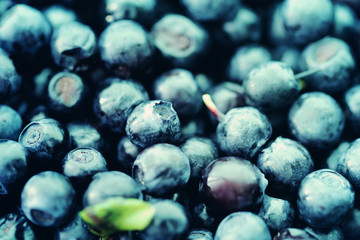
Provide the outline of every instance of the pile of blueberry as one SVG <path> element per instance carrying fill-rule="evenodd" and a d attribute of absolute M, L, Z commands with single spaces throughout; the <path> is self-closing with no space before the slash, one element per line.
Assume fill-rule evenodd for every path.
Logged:
<path fill-rule="evenodd" d="M 0 239 L 9 240 L 73 240 L 111 239 L 126 240 L 266 240 L 305 239 L 360 240 L 360 91 L 360 1 L 345 0 L 36 0 L 0 0 Z M 137 214 L 134 202 L 151 206 L 148 224 L 142 229 L 132 229 L 133 222 L 143 223 L 145 215 Z M 84 210 L 93 225 L 84 219 Z"/>

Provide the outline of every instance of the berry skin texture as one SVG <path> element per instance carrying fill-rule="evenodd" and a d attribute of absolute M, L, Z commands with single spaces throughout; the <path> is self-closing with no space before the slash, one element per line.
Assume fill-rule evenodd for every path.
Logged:
<path fill-rule="evenodd" d="M 73 213 L 75 201 L 75 191 L 67 178 L 58 173 L 50 171 L 46 171 L 35 175 L 30 178 L 25 185 L 21 194 L 21 208 L 28 220 L 39 226 L 48 227 L 55 227 L 59 226 L 68 220 L 68 219 Z"/>
<path fill-rule="evenodd" d="M 290 109 L 288 116 L 288 120 L 289 128 L 293 136 L 305 146 L 315 150 L 327 149 L 336 144 L 339 140 L 344 129 L 345 119 L 343 111 L 339 105 L 332 97 L 325 93 L 321 92 L 309 92 L 301 95 L 293 104 Z"/>
<path fill-rule="evenodd" d="M 346 90 L 344 97 L 345 110 L 345 114 L 347 119 L 347 123 L 351 130 L 352 131 L 356 133 L 360 133 L 360 107 L 359 109 L 360 101 L 360 85 L 358 84 Z"/>
<path fill-rule="evenodd" d="M 21 239 L 26 240 L 31 240 L 36 239 L 34 232 L 31 225 L 29 223 L 24 216 L 14 213 L 10 213 L 0 218 L 0 239 L 5 240 Z"/>
<path fill-rule="evenodd" d="M 229 111 L 218 125 L 216 131 L 217 140 L 221 150 L 228 155 L 233 155 L 243 157 L 247 159 L 251 159 L 269 139 L 272 133 L 272 127 L 267 117 L 254 107 L 242 107 L 240 108 L 235 108 Z"/>
<path fill-rule="evenodd" d="M 338 173 L 329 169 L 321 169 L 311 173 L 304 178 L 299 188 L 297 202 L 297 207 L 301 219 L 302 219 L 310 226 L 318 228 L 331 228 L 336 225 L 341 223 L 353 207 L 354 206 L 355 192 L 348 180 Z"/>
<path fill-rule="evenodd" d="M 125 129 L 127 135 L 132 143 L 141 148 L 144 148 L 151 145 L 158 143 L 174 143 L 180 138 L 181 132 L 180 125 L 180 121 L 176 111 L 173 108 L 171 103 L 166 101 L 156 100 L 151 100 L 138 105 L 132 112 L 128 118 Z"/>
<path fill-rule="evenodd" d="M 271 235 L 269 230 L 267 226 L 263 220 L 258 216 L 254 213 L 244 211 L 246 212 L 236 212 L 229 215 L 221 221 L 216 231 L 214 240 L 236 240 L 240 239 L 245 240 L 271 240 Z"/>
<path fill-rule="evenodd" d="M 150 195 L 161 196 L 174 192 L 187 183 L 190 177 L 191 170 L 190 165 L 189 158 L 183 153 L 179 147 L 170 144 L 162 143 L 160 144 L 156 144 L 143 150 L 137 157 L 133 165 L 132 175 L 136 180 L 141 189 Z"/>
<path fill-rule="evenodd" d="M 17 72 L 12 60 L 6 55 L 2 52 L 0 47 L 0 101 L 6 100 L 17 92 L 22 82 L 22 78 Z"/>
<path fill-rule="evenodd" d="M 1 105 L 0 103 L 0 139 L 6 139 L 15 140 L 18 138 L 21 131 L 23 121 L 19 113 L 10 107 L 6 105 Z"/>

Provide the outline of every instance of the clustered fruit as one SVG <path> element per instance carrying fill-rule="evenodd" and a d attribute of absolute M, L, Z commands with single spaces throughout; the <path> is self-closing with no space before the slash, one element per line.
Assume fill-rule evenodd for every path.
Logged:
<path fill-rule="evenodd" d="M 1 0 L 0 5 L 0 239 L 55 240 L 83 239 L 160 240 L 261 240 L 312 239 L 351 240 L 360 239 L 360 74 L 358 65 L 360 58 L 360 2 L 350 0 L 54 0 Z"/>

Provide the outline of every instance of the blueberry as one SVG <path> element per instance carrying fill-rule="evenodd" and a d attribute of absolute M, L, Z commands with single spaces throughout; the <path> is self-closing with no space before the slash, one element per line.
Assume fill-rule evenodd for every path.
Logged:
<path fill-rule="evenodd" d="M 218 150 L 214 142 L 208 138 L 198 137 L 190 137 L 181 145 L 181 149 L 188 157 L 190 162 L 191 170 L 191 178 L 196 179 L 200 179 L 203 170 L 209 163 L 218 158 Z"/>
<path fill-rule="evenodd" d="M 169 143 L 175 143 L 180 137 L 180 122 L 178 116 L 176 112 L 173 108 L 171 103 L 166 101 L 156 100 L 152 100 L 154 101 L 149 101 L 139 104 L 132 112 L 128 118 L 126 125 L 126 133 L 132 143 L 141 148 L 144 148 L 153 144 L 166 142 Z"/>
<path fill-rule="evenodd" d="M 186 239 L 187 240 L 214 240 L 213 235 L 209 230 L 203 229 L 192 229 L 189 233 Z"/>
<path fill-rule="evenodd" d="M 314 2 L 310 0 L 299 1 L 295 0 L 284 0 L 282 8 L 282 13 L 283 21 L 286 31 L 288 37 L 294 44 L 299 45 L 303 45 L 316 40 L 324 36 L 329 33 L 333 24 L 334 20 L 334 11 L 333 4 L 331 0 L 321 0 Z"/>
<path fill-rule="evenodd" d="M 246 104 L 265 110 L 272 110 L 287 107 L 293 102 L 300 92 L 300 83 L 296 80 L 293 72 L 289 65 L 279 62 L 271 62 L 261 64 L 251 70 L 248 76 L 243 82 Z"/>
<path fill-rule="evenodd" d="M 130 20 L 120 20 L 111 24 L 101 33 L 99 41 L 99 47 L 102 60 L 111 71 L 120 77 L 127 78 L 135 74 L 143 73 L 147 71 L 151 64 L 154 53 L 154 49 L 153 44 L 148 34 L 141 25 L 134 21 Z"/>
<path fill-rule="evenodd" d="M 95 34 L 90 27 L 79 22 L 73 21 L 74 22 L 65 23 L 60 26 L 56 29 L 52 35 L 51 40 L 51 51 L 54 62 L 60 67 L 68 70 L 73 71 L 86 70 L 89 66 L 89 61 L 95 52 L 97 43 Z"/>
<path fill-rule="evenodd" d="M 248 160 L 236 157 L 223 157 L 212 162 L 203 170 L 202 177 L 202 181 L 200 187 L 200 192 L 207 206 L 208 206 L 215 212 L 222 216 L 232 212 L 246 210 L 253 210 L 263 201 L 264 192 L 268 182 L 258 168 Z"/>
<path fill-rule="evenodd" d="M 73 212 L 75 203 L 75 191 L 66 177 L 58 173 L 50 171 L 45 171 L 32 176 L 25 185 L 21 194 L 21 208 L 27 218 L 32 222 L 37 225 L 45 227 L 56 227 L 66 222 Z"/>
<path fill-rule="evenodd" d="M 352 132 L 356 133 L 360 133 L 360 110 L 359 106 L 360 102 L 360 85 L 358 84 L 357 84 L 352 87 L 346 90 L 346 91 L 344 95 L 344 99 L 345 111 L 348 125 Z"/>
<path fill-rule="evenodd" d="M 84 208 L 104 201 L 112 197 L 116 197 L 133 198 L 142 199 L 143 197 L 142 193 L 140 189 L 137 185 L 134 179 L 124 173 L 117 171 L 109 171 L 107 172 L 97 173 L 93 178 L 83 196 L 82 203 Z"/>
<path fill-rule="evenodd" d="M 257 42 L 261 40 L 262 34 L 262 20 L 258 13 L 251 9 L 246 7 L 240 7 L 237 12 L 234 18 L 226 21 L 222 24 L 221 33 L 223 35 L 223 39 L 221 43 L 225 45 L 231 44 L 237 46 L 244 43 L 251 42 Z"/>
<path fill-rule="evenodd" d="M 337 168 L 336 170 L 350 181 L 352 185 L 356 190 L 360 190 L 360 162 L 358 158 L 358 155 L 360 151 L 360 139 L 356 139 L 356 140 L 352 142 L 342 154 L 339 159 L 338 163 Z"/>
<path fill-rule="evenodd" d="M 133 165 L 132 174 L 143 191 L 151 195 L 159 196 L 163 196 L 166 194 L 174 192 L 187 183 L 190 177 L 191 168 L 190 167 L 189 158 L 182 152 L 180 148 L 170 144 L 163 143 L 159 144 L 156 144 L 145 149 L 138 155 Z"/>
<path fill-rule="evenodd" d="M 249 159 L 253 157 L 268 140 L 271 136 L 272 132 L 272 127 L 266 116 L 254 107 L 242 107 L 238 108 L 235 108 L 229 111 L 218 125 L 216 130 L 216 134 L 220 149 L 228 155 L 234 155 L 243 157 Z"/>
<path fill-rule="evenodd" d="M 109 129 L 114 132 L 123 132 L 124 130 L 127 119 L 135 106 L 149 99 L 148 94 L 144 88 L 141 84 L 135 81 L 131 80 L 124 80 L 117 78 L 113 77 L 107 79 L 104 86 L 97 95 L 95 99 L 94 106 L 94 111 L 96 116 L 100 122 L 100 125 Z"/>
<path fill-rule="evenodd" d="M 44 16 L 47 18 L 51 25 L 53 29 L 55 29 L 61 26 L 62 24 L 71 22 L 76 21 L 77 21 L 77 16 L 73 9 L 68 8 L 59 4 L 54 4 L 56 5 L 51 5 L 45 8 L 43 11 Z"/>
<path fill-rule="evenodd" d="M 149 226 L 144 230 L 139 233 L 140 239 L 145 240 L 161 240 L 165 239 L 170 240 L 178 240 L 182 239 L 187 233 L 189 229 L 189 219 L 186 211 L 182 205 L 173 201 L 169 200 L 162 200 L 154 200 L 150 202 L 155 208 L 155 214 L 153 219 Z"/>
<path fill-rule="evenodd" d="M 349 147 L 350 143 L 346 141 L 342 141 L 344 142 L 340 142 L 338 146 L 331 151 L 326 160 L 325 167 L 336 171 L 337 169 L 338 163 L 341 156 L 344 151 Z"/>
<path fill-rule="evenodd" d="M 348 44 L 342 40 L 330 37 L 326 37 L 310 44 L 306 47 L 302 53 L 300 66 L 304 70 L 320 68 L 325 69 L 305 78 L 305 81 L 309 86 L 313 90 L 326 92 L 332 95 L 342 93 L 349 85 L 352 81 L 352 76 L 355 69 L 355 60 L 351 50 Z"/>
<path fill-rule="evenodd" d="M 312 234 L 302 229 L 294 228 L 285 228 L 278 232 L 276 236 L 275 235 L 273 240 L 288 240 L 297 239 L 302 240 L 300 239 L 307 240 L 315 240 L 319 239 Z"/>
<path fill-rule="evenodd" d="M 17 140 L 22 129 L 22 124 L 23 122 L 21 117 L 19 113 L 17 112 L 12 108 L 6 105 L 1 105 L 0 103 L 0 139 L 6 139 Z"/>
<path fill-rule="evenodd" d="M 167 61 L 171 62 L 174 67 L 194 67 L 196 63 L 207 48 L 208 42 L 208 34 L 202 27 L 186 17 L 178 14 L 166 14 L 152 26 L 151 32 L 155 45 L 160 51 L 162 55 Z"/>
<path fill-rule="evenodd" d="M 238 239 L 247 240 L 271 240 L 271 235 L 269 230 L 264 221 L 258 216 L 253 213 L 244 211 L 245 212 L 236 212 L 229 215 L 221 221 L 216 231 L 214 240 L 234 240 Z"/>
<path fill-rule="evenodd" d="M 192 116 L 197 114 L 200 110 L 202 106 L 201 93 L 199 88 L 193 75 L 190 71 L 183 69 L 174 69 L 164 73 L 157 78 L 153 83 L 154 95 L 155 99 L 158 99 L 166 101 L 171 102 L 175 110 L 179 116 Z"/>
<path fill-rule="evenodd" d="M 56 120 L 49 118 L 38 120 L 30 123 L 24 128 L 20 134 L 18 142 L 22 144 L 25 147 L 29 154 L 29 164 L 32 168 L 39 169 L 47 168 L 56 169 L 60 167 L 60 163 L 64 156 L 70 149 L 70 137 L 67 129 Z"/>
<path fill-rule="evenodd" d="M 75 110 L 79 110 L 83 103 L 86 95 L 86 88 L 84 84 L 82 79 L 77 75 L 73 73 L 65 72 L 60 72 L 53 76 L 50 80 L 47 93 L 48 97 L 48 104 L 51 109 L 57 112 L 64 114 L 74 114 Z"/>
<path fill-rule="evenodd" d="M 0 16 L 2 15 L 15 4 L 13 1 L 14 0 L 4 0 L 0 2 Z"/>
<path fill-rule="evenodd" d="M 12 55 L 31 57 L 35 55 L 44 45 L 48 43 L 51 33 L 51 26 L 47 20 L 41 12 L 34 8 L 24 4 L 16 4 L 2 15 L 0 21 L 0 47 L 1 47 Z"/>
<path fill-rule="evenodd" d="M 2 139 L 0 142 L 0 195 L 6 195 L 14 189 L 17 185 L 21 185 L 23 180 L 24 180 L 27 169 L 27 154 L 26 150 L 22 145 L 17 142 L 10 140 L 6 140 Z"/>
<path fill-rule="evenodd" d="M 355 194 L 353 188 L 347 179 L 335 171 L 328 169 L 322 169 L 311 173 L 304 178 L 301 184 L 298 192 L 297 205 L 300 217 L 310 226 L 320 228 L 330 228 L 341 223 L 353 207 Z"/>
<path fill-rule="evenodd" d="M 102 154 L 95 149 L 91 148 L 77 148 L 72 150 L 65 156 L 63 160 L 62 165 L 63 174 L 69 178 L 73 182 L 75 187 L 78 184 L 86 185 L 83 183 L 88 183 L 93 175 L 99 172 L 103 172 L 107 171 L 107 163 Z"/>
<path fill-rule="evenodd" d="M 345 121 L 343 111 L 339 105 L 332 97 L 325 93 L 321 92 L 309 92 L 301 95 L 293 104 L 290 109 L 288 116 L 288 122 L 291 134 L 305 146 L 315 150 L 328 149 L 338 142 L 344 129 L 344 123 Z"/>
<path fill-rule="evenodd" d="M 258 157 L 257 165 L 260 170 L 264 173 L 266 178 L 269 182 L 269 187 L 282 193 L 285 192 L 289 193 L 297 190 L 303 178 L 313 170 L 314 164 L 308 150 L 299 143 L 291 139 L 278 137 L 272 143 L 261 151 Z"/>
<path fill-rule="evenodd" d="M 22 77 L 18 74 L 14 65 L 11 59 L 4 53 L 0 51 L 0 101 L 7 100 L 8 98 L 16 93 L 20 87 L 22 81 Z"/>
<path fill-rule="evenodd" d="M 279 46 L 272 50 L 272 56 L 275 61 L 279 61 L 284 63 L 290 66 L 294 72 L 300 72 L 300 65 L 299 60 L 301 53 L 299 49 L 295 47 L 281 46 Z"/>
<path fill-rule="evenodd" d="M 212 231 L 213 232 L 215 231 L 218 225 L 218 221 L 216 217 L 206 205 L 200 201 L 199 203 L 195 205 L 192 214 L 193 214 L 192 217 L 194 225 L 200 227 L 208 229 Z"/>
<path fill-rule="evenodd" d="M 337 38 L 340 38 L 346 40 L 351 40 L 355 33 L 355 29 L 358 21 L 358 18 L 354 10 L 349 6 L 345 4 L 339 2 L 335 2 L 337 3 L 334 3 L 334 23 L 333 36 Z"/>
<path fill-rule="evenodd" d="M 72 142 L 73 147 L 76 148 L 81 148 L 88 147 L 93 148 L 101 152 L 104 150 L 105 146 L 105 141 L 98 130 L 95 127 L 95 126 L 90 123 L 84 122 L 70 122 L 67 126 Z"/>
<path fill-rule="evenodd" d="M 272 233 L 276 233 L 281 230 L 288 227 L 292 226 L 295 219 L 295 210 L 291 204 L 287 201 L 282 199 L 272 197 L 265 195 L 264 198 L 263 203 L 260 209 L 258 214 L 264 221 Z"/>
<path fill-rule="evenodd" d="M 124 19 L 128 19 L 136 21 L 142 24 L 149 24 L 153 19 L 156 8 L 157 2 L 156 0 L 140 0 L 142 1 L 134 0 L 103 0 L 104 3 L 102 9 L 104 17 L 105 22 L 108 24 Z"/>
<path fill-rule="evenodd" d="M 279 46 L 285 46 L 289 45 L 289 43 L 286 29 L 285 29 L 283 16 L 282 15 L 282 9 L 283 5 L 281 1 L 280 3 L 276 4 L 273 8 L 269 10 L 269 25 L 267 30 L 267 34 L 269 39 L 269 41 L 272 45 Z"/>
<path fill-rule="evenodd" d="M 232 17 L 236 14 L 236 11 L 239 6 L 239 1 L 235 0 L 200 0 L 196 1 L 186 0 L 181 0 L 180 2 L 185 8 L 191 17 L 192 18 L 197 21 L 222 21 Z"/>
<path fill-rule="evenodd" d="M 141 151 L 138 147 L 133 144 L 127 136 L 123 136 L 120 140 L 117 147 L 117 163 L 120 167 L 123 170 L 127 172 L 131 172 L 132 167 L 135 160 L 137 156 Z"/>
<path fill-rule="evenodd" d="M 271 54 L 266 48 L 259 45 L 244 45 L 246 46 L 239 47 L 231 58 L 228 68 L 228 72 L 229 78 L 233 81 L 242 83 L 248 76 L 249 72 L 255 67 L 259 64 L 264 63 L 271 61 Z"/>
<path fill-rule="evenodd" d="M 0 239 L 5 240 L 12 240 L 16 239 L 31 240 L 36 239 L 35 234 L 31 226 L 24 216 L 14 213 L 10 213 L 0 218 Z"/>
<path fill-rule="evenodd" d="M 87 228 L 85 224 L 81 219 L 79 215 L 80 214 L 75 214 L 71 220 L 66 224 L 56 229 L 54 240 L 67 240 L 71 239 L 76 240 L 98 240 L 98 237 L 91 233 Z"/>

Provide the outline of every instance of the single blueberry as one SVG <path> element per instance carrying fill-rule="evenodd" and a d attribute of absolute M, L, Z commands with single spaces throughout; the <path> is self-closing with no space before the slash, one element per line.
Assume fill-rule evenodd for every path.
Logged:
<path fill-rule="evenodd" d="M 43 10 L 43 13 L 50 23 L 53 29 L 55 29 L 66 23 L 77 21 L 78 17 L 74 10 L 59 4 L 55 4 L 47 7 Z"/>
<path fill-rule="evenodd" d="M 190 165 L 189 158 L 183 153 L 179 147 L 170 144 L 162 143 L 160 144 L 156 144 L 145 149 L 138 155 L 133 165 L 132 174 L 135 179 L 142 190 L 151 195 L 160 196 L 176 191 L 187 183 L 190 177 L 191 170 Z"/>
<path fill-rule="evenodd" d="M 39 50 L 41 48 L 47 44 L 50 38 L 51 32 L 51 26 L 48 21 L 40 11 L 34 8 L 24 4 L 16 4 L 2 15 L 0 21 L 0 47 L 1 47 L 12 55 L 31 57 L 35 55 Z"/>
<path fill-rule="evenodd" d="M 132 112 L 129 116 L 127 121 L 125 130 L 127 135 L 131 141 L 133 143 L 140 148 L 144 148 L 153 144 L 158 143 L 174 143 L 179 140 L 181 132 L 180 127 L 180 121 L 176 111 L 173 108 L 171 103 L 166 101 L 156 100 L 152 100 L 139 104 Z"/>
<path fill-rule="evenodd" d="M 103 151 L 105 147 L 105 140 L 101 135 L 100 133 L 93 124 L 85 122 L 70 122 L 67 126 L 68 131 L 71 138 L 73 147 L 76 148 L 82 148 L 86 147 L 93 148 L 101 152 L 103 152 Z"/>
<path fill-rule="evenodd" d="M 20 87 L 22 81 L 22 77 L 18 74 L 14 65 L 12 61 L 6 54 L 1 52 L 1 47 L 0 49 L 0 101 L 7 100 L 8 98 L 16 93 Z"/>
<path fill-rule="evenodd" d="M 321 169 L 307 175 L 303 180 L 299 188 L 297 202 L 297 208 L 299 212 L 299 216 L 310 226 L 320 228 L 330 228 L 341 223 L 353 207 L 355 195 L 353 187 L 346 178 L 334 171 L 329 169 Z"/>
<path fill-rule="evenodd" d="M 360 133 L 360 85 L 358 84 L 357 84 L 352 87 L 346 90 L 344 97 L 345 113 L 346 118 L 348 125 L 352 132 L 357 133 L 355 134 Z"/>
<path fill-rule="evenodd" d="M 301 1 L 293 0 L 285 0 L 282 5 L 282 13 L 283 21 L 288 38 L 294 44 L 299 45 L 303 45 L 316 40 L 324 36 L 329 33 L 332 27 L 334 20 L 334 13 L 333 2 L 330 0 L 319 0 L 315 2 L 311 0 L 305 0 Z"/>
<path fill-rule="evenodd" d="M 306 148 L 299 143 L 291 139 L 278 137 L 270 144 L 261 151 L 258 157 L 257 164 L 258 168 L 264 173 L 266 178 L 269 182 L 269 187 L 282 193 L 285 192 L 289 193 L 297 190 L 303 178 L 313 170 L 314 164 L 310 154 Z"/>
<path fill-rule="evenodd" d="M 130 20 L 119 20 L 109 25 L 101 34 L 99 40 L 99 47 L 102 60 L 111 71 L 120 77 L 127 78 L 134 75 L 148 71 L 149 68 L 152 63 L 154 52 L 153 44 L 148 34 L 141 25 L 134 21 Z"/>
<path fill-rule="evenodd" d="M 54 62 L 60 67 L 67 70 L 73 71 L 86 70 L 89 66 L 89 62 L 90 58 L 95 54 L 97 42 L 95 34 L 92 29 L 88 26 L 76 21 L 71 22 L 63 24 L 56 29 L 52 35 L 50 43 L 51 48 L 51 52 Z"/>
<path fill-rule="evenodd" d="M 26 183 L 21 194 L 21 208 L 27 218 L 32 222 L 37 225 L 45 227 L 56 227 L 66 222 L 73 213 L 75 202 L 75 191 L 67 178 L 57 172 L 45 171 L 32 176 Z"/>
<path fill-rule="evenodd" d="M 301 89 L 300 84 L 295 78 L 294 74 L 290 66 L 284 63 L 272 61 L 270 62 L 261 64 L 255 67 L 249 72 L 248 76 L 243 83 L 246 103 L 251 106 L 253 106 L 263 110 L 271 110 L 283 108 L 289 106 L 297 97 Z"/>
<path fill-rule="evenodd" d="M 338 103 L 328 94 L 321 92 L 308 92 L 301 95 L 292 105 L 288 114 L 288 122 L 289 128 L 293 136 L 305 146 L 315 150 L 328 149 L 338 142 L 343 132 L 345 121 L 344 113 Z"/>
<path fill-rule="evenodd" d="M 126 172 L 131 172 L 132 167 L 135 160 L 137 156 L 141 151 L 142 150 L 135 145 L 134 145 L 127 136 L 123 136 L 120 140 L 117 146 L 117 162 L 115 162 L 119 165 L 120 169 L 124 170 Z"/>
<path fill-rule="evenodd" d="M 216 131 L 217 139 L 220 149 L 228 155 L 235 155 L 249 159 L 255 156 L 260 149 L 268 140 L 271 136 L 272 132 L 272 127 L 266 116 L 254 107 L 242 107 L 238 108 L 235 108 L 229 111 L 218 125 Z"/>

